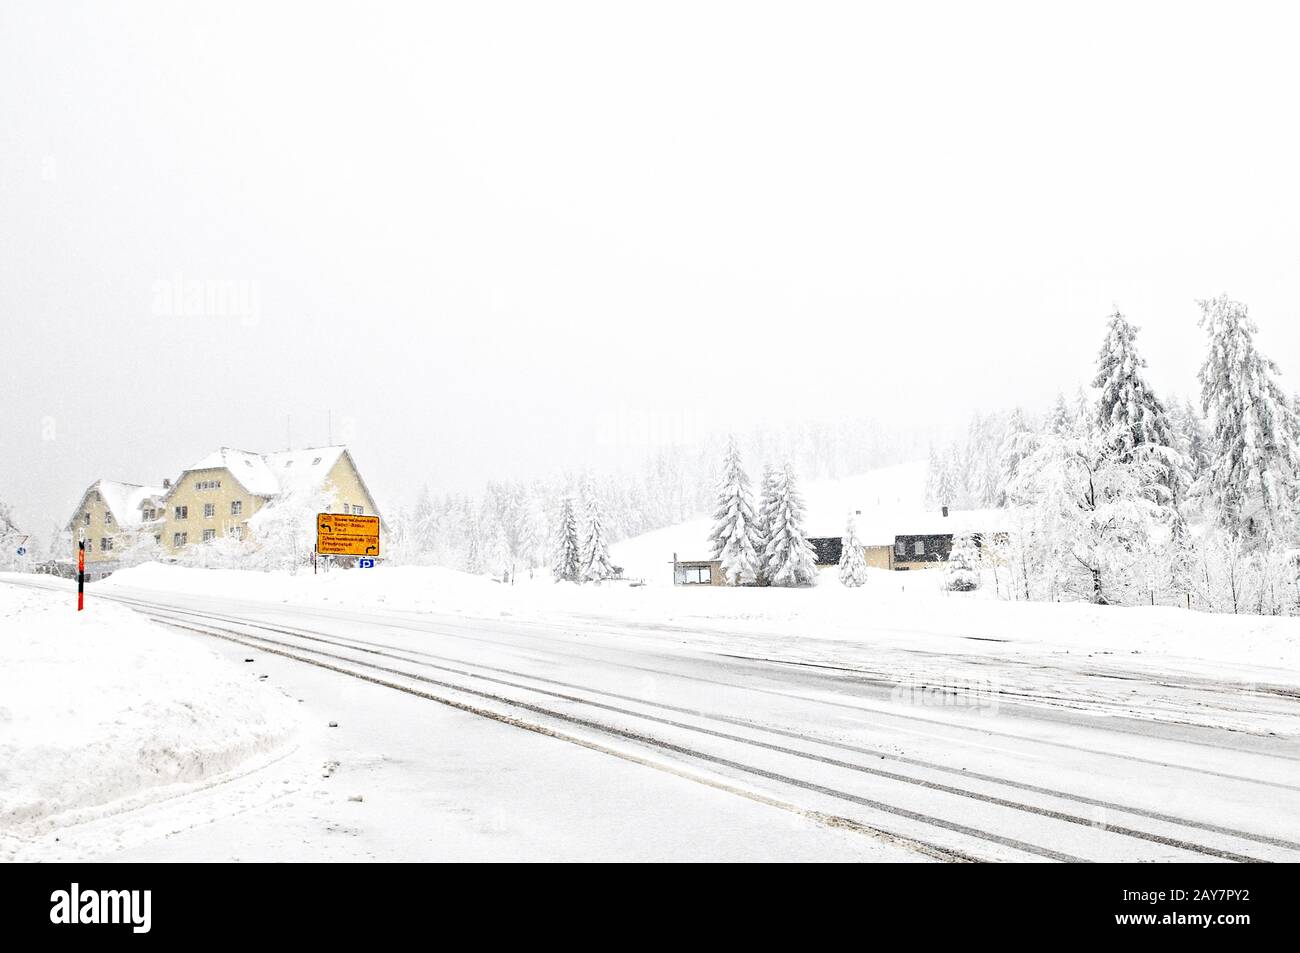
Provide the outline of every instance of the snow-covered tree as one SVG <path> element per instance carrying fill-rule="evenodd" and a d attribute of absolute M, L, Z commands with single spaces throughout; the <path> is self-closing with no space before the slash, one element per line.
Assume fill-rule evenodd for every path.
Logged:
<path fill-rule="evenodd" d="M 1034 450 L 1034 436 L 1027 425 L 1022 410 L 1017 407 L 1011 413 L 999 452 L 999 476 L 995 502 L 998 507 L 1006 505 L 1009 489 L 1017 477 L 1020 464 Z"/>
<path fill-rule="evenodd" d="M 566 495 L 561 504 L 554 546 L 554 560 L 552 566 L 553 575 L 557 581 L 581 582 L 581 549 L 573 499 Z"/>
<path fill-rule="evenodd" d="M 1293 521 L 1291 513 L 1300 466 L 1300 452 L 1296 438 L 1298 425 L 1293 408 L 1273 377 L 1279 372 L 1275 363 L 1260 353 L 1253 338 L 1257 328 L 1243 304 L 1223 296 L 1198 302 L 1202 310 L 1201 325 L 1209 336 L 1209 351 L 1199 373 L 1203 409 L 1211 426 L 1209 461 L 1203 480 L 1222 526 L 1249 539 L 1285 532 Z"/>
<path fill-rule="evenodd" d="M 316 514 L 325 513 L 334 502 L 330 494 L 322 490 L 301 489 L 283 494 L 260 509 L 249 520 L 247 524 L 251 534 L 248 540 L 248 567 L 266 570 L 287 569 L 292 573 L 311 564 L 316 542 Z M 215 555 L 222 555 L 222 547 L 214 547 Z"/>
<path fill-rule="evenodd" d="M 723 463 L 722 475 L 718 485 L 713 529 L 710 535 L 713 558 L 719 560 L 726 585 L 749 585 L 757 581 L 760 555 L 757 550 L 758 528 L 752 498 L 750 481 L 742 466 L 738 446 L 733 436 L 728 442 Z"/>
<path fill-rule="evenodd" d="M 1209 463 L 1208 438 L 1203 419 L 1189 400 L 1185 400 L 1171 404 L 1170 415 L 1178 450 L 1185 461 L 1190 493 L 1204 473 Z"/>
<path fill-rule="evenodd" d="M 1097 423 L 1096 402 L 1084 387 L 1080 385 L 1076 394 L 1075 405 L 1076 409 L 1074 430 L 1080 435 L 1086 435 L 1093 434 L 1097 429 Z"/>
<path fill-rule="evenodd" d="M 1064 587 L 1099 603 L 1122 601 L 1126 589 L 1133 585 L 1135 571 L 1152 550 L 1152 541 L 1169 523 L 1170 511 L 1160 503 L 1156 487 L 1162 474 L 1158 465 L 1145 455 L 1125 460 L 1113 430 L 1083 434 L 1042 434 L 1036 449 L 1022 461 L 1008 496 L 1020 512 L 1014 534 L 1023 553 L 1026 584 L 1032 576 L 1047 597 L 1053 597 Z"/>
<path fill-rule="evenodd" d="M 924 491 L 924 500 L 927 507 L 935 507 L 939 505 L 938 501 L 939 487 L 942 480 L 943 466 L 938 452 L 932 443 L 929 448 Z"/>
<path fill-rule="evenodd" d="M 776 497 L 770 516 L 769 535 L 764 553 L 763 576 L 771 586 L 790 587 L 814 585 L 816 580 L 815 553 L 805 537 L 803 527 L 804 507 L 791 466 L 787 464 L 777 475 L 774 487 Z"/>
<path fill-rule="evenodd" d="M 1137 329 L 1117 310 L 1109 319 L 1106 336 L 1098 356 L 1098 369 L 1093 385 L 1100 392 L 1096 402 L 1097 423 L 1100 429 L 1113 435 L 1120 458 L 1126 462 L 1139 453 L 1148 455 L 1162 470 L 1161 484 L 1167 489 L 1171 498 L 1177 501 L 1189 481 L 1185 460 L 1177 449 L 1178 441 L 1165 408 L 1148 383 L 1142 371 L 1147 363 L 1136 350 L 1135 341 Z"/>
<path fill-rule="evenodd" d="M 582 580 L 598 582 L 618 575 L 610 561 L 602 511 L 594 485 L 589 479 L 583 486 L 584 534 L 581 550 L 581 560 L 580 575 Z"/>
<path fill-rule="evenodd" d="M 13 516 L 10 505 L 5 500 L 0 500 L 0 569 L 14 569 L 24 564 L 23 560 L 17 556 L 18 545 L 23 536 Z"/>
<path fill-rule="evenodd" d="M 1058 392 L 1057 398 L 1052 410 L 1048 416 L 1046 429 L 1053 434 L 1063 434 L 1069 430 L 1073 424 L 1075 415 L 1067 403 L 1063 392 Z"/>
<path fill-rule="evenodd" d="M 974 414 L 968 429 L 966 453 L 966 486 L 968 494 L 965 504 L 972 508 L 985 508 L 995 505 L 998 479 L 998 462 L 997 457 L 1000 439 L 997 429 L 997 419 L 992 415 Z"/>
<path fill-rule="evenodd" d="M 756 517 L 754 541 L 755 552 L 759 556 L 756 581 L 761 585 L 767 585 L 765 553 L 767 545 L 771 538 L 774 514 L 779 500 L 780 471 L 768 463 L 764 468 Z"/>
<path fill-rule="evenodd" d="M 979 587 L 980 579 L 979 574 L 980 552 L 973 536 L 969 534 L 960 534 L 955 537 L 952 549 L 944 568 L 944 587 L 951 591 L 971 591 Z"/>
<path fill-rule="evenodd" d="M 868 566 L 866 561 L 864 548 L 858 536 L 855 516 L 850 513 L 842 540 L 838 572 L 841 583 L 847 587 L 858 587 L 864 585 L 868 578 Z"/>
<path fill-rule="evenodd" d="M 941 458 L 934 491 L 935 505 L 942 507 L 954 507 L 958 494 L 959 466 L 959 450 L 954 446 L 949 451 L 947 455 Z"/>

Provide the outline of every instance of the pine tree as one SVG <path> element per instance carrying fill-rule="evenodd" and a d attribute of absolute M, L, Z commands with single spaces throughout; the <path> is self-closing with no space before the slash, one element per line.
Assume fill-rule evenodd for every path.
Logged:
<path fill-rule="evenodd" d="M 581 582 L 581 553 L 578 528 L 572 498 L 567 496 L 562 500 L 555 541 L 555 553 L 552 569 L 556 581 Z"/>
<path fill-rule="evenodd" d="M 856 518 L 850 513 L 842 541 L 839 565 L 839 577 L 842 584 L 847 587 L 859 587 L 865 584 L 868 578 L 868 567 L 865 556 L 864 548 L 857 535 Z"/>
<path fill-rule="evenodd" d="M 1184 399 L 1171 405 L 1170 414 L 1178 450 L 1185 461 L 1190 493 L 1208 465 L 1208 439 L 1203 420 L 1199 413 L 1189 400 Z"/>
<path fill-rule="evenodd" d="M 580 575 L 582 580 L 598 582 L 613 577 L 617 574 L 610 561 L 601 506 L 593 484 L 588 479 L 583 489 L 584 519 L 584 536 L 581 551 L 581 564 Z"/>
<path fill-rule="evenodd" d="M 1075 403 L 1075 410 L 1074 431 L 1078 436 L 1087 437 L 1095 433 L 1097 416 L 1095 402 L 1081 384 L 1077 391 Z"/>
<path fill-rule="evenodd" d="M 984 508 L 992 503 L 989 498 L 993 481 L 990 472 L 990 462 L 989 419 L 975 412 L 968 427 L 967 440 L 965 451 L 965 476 L 966 504 L 973 508 Z"/>
<path fill-rule="evenodd" d="M 743 469 L 736 441 L 733 436 L 729 441 L 724 457 L 722 476 L 718 484 L 716 508 L 714 514 L 715 525 L 710 535 L 714 559 L 719 560 L 726 585 L 751 585 L 758 579 L 759 556 L 756 546 L 758 530 L 753 504 L 750 482 Z"/>
<path fill-rule="evenodd" d="M 480 575 L 486 570 L 484 548 L 485 550 L 481 523 L 477 517 L 472 517 L 467 526 L 467 541 L 465 563 L 465 568 L 468 573 Z"/>
<path fill-rule="evenodd" d="M 759 556 L 756 581 L 761 585 L 768 585 L 764 555 L 768 543 L 772 536 L 773 519 L 779 495 L 780 471 L 768 463 L 764 469 L 756 518 L 755 553 Z"/>
<path fill-rule="evenodd" d="M 1011 412 L 999 453 L 999 475 L 995 503 L 999 507 L 1007 505 L 1009 489 L 1016 479 L 1019 467 L 1023 460 L 1033 451 L 1035 442 L 1021 410 L 1017 407 Z"/>
<path fill-rule="evenodd" d="M 955 445 L 950 450 L 946 457 L 941 458 L 934 495 L 934 504 L 940 507 L 954 507 L 958 496 L 958 470 L 960 466 L 960 455 Z"/>
<path fill-rule="evenodd" d="M 814 585 L 816 579 L 815 554 L 803 533 L 804 504 L 797 490 L 791 465 L 787 464 L 778 474 L 775 486 L 776 500 L 771 513 L 770 535 L 764 554 L 764 576 L 771 586 L 789 587 Z"/>
<path fill-rule="evenodd" d="M 1300 469 L 1300 450 L 1297 446 L 1297 422 L 1294 410 L 1273 377 L 1279 372 L 1276 364 L 1258 351 L 1253 338 L 1257 330 L 1244 305 L 1224 296 L 1199 302 L 1202 312 L 1200 323 L 1209 336 L 1209 351 L 1199 373 L 1203 409 L 1211 425 L 1209 462 L 1204 478 L 1209 499 L 1215 505 L 1220 523 L 1232 533 L 1254 538 L 1285 530 L 1291 520 L 1289 511 Z"/>
<path fill-rule="evenodd" d="M 1135 341 L 1137 330 L 1118 310 L 1109 319 L 1107 334 L 1098 357 L 1098 371 L 1092 385 L 1100 390 L 1096 407 L 1098 427 L 1107 434 L 1123 462 L 1128 462 L 1138 454 L 1149 455 L 1163 472 L 1160 482 L 1176 502 L 1181 496 L 1189 480 L 1185 461 L 1177 449 L 1178 442 L 1167 411 L 1141 373 L 1147 362 L 1136 352 Z"/>
<path fill-rule="evenodd" d="M 8 503 L 0 498 L 0 567 L 5 569 L 14 568 L 22 564 L 17 554 L 18 544 L 22 536 Z"/>
<path fill-rule="evenodd" d="M 1062 392 L 1058 392 L 1056 402 L 1049 416 L 1046 429 L 1051 433 L 1058 435 L 1065 434 L 1071 427 L 1075 416 L 1070 409 Z"/>
<path fill-rule="evenodd" d="M 939 491 L 944 467 L 939 455 L 932 442 L 929 449 L 924 494 L 924 500 L 927 507 L 939 507 Z"/>
<path fill-rule="evenodd" d="M 951 591 L 971 591 L 979 587 L 980 581 L 978 569 L 979 563 L 979 550 L 972 535 L 968 534 L 960 534 L 955 539 L 945 567 L 944 587 Z"/>

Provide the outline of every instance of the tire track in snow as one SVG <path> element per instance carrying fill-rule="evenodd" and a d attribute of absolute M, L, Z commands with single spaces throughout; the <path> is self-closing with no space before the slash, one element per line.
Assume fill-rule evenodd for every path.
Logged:
<path fill-rule="evenodd" d="M 227 630 L 159 617 L 150 617 L 158 623 L 239 644 L 417 696 L 460 710 L 670 773 L 793 812 L 839 826 L 885 836 L 934 856 L 936 851 L 949 860 L 979 861 L 965 852 L 924 841 L 847 818 L 801 808 L 767 796 L 694 775 L 528 721 L 300 655 L 284 650 L 315 651 L 251 634 L 241 638 Z M 1082 863 L 1086 859 L 931 816 L 758 767 L 723 758 L 640 733 L 420 675 L 315 650 L 317 655 L 493 701 L 700 761 L 816 793 L 1051 860 Z"/>

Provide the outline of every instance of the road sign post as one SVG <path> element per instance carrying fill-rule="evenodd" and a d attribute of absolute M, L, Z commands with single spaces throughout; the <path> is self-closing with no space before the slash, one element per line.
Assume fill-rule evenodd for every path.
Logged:
<path fill-rule="evenodd" d="M 316 552 L 322 555 L 338 555 L 363 557 L 372 559 L 379 556 L 379 517 L 322 513 L 317 515 L 317 535 Z"/>
<path fill-rule="evenodd" d="M 84 607 L 85 552 L 85 541 L 82 537 L 78 542 L 78 588 L 77 611 L 83 611 Z"/>

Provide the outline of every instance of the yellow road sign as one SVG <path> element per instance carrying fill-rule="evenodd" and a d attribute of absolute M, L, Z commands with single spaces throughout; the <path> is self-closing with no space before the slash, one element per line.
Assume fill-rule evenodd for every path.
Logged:
<path fill-rule="evenodd" d="M 379 518 L 375 516 L 360 516 L 341 514 L 320 513 L 317 518 L 317 551 L 322 554 L 337 555 L 379 556 Z"/>

